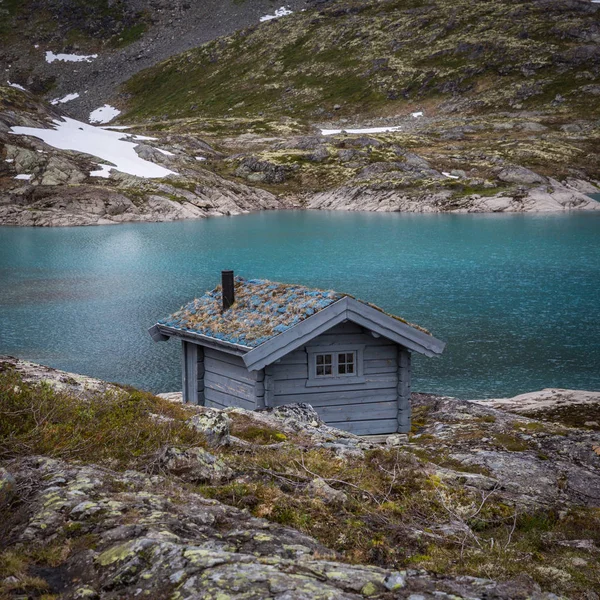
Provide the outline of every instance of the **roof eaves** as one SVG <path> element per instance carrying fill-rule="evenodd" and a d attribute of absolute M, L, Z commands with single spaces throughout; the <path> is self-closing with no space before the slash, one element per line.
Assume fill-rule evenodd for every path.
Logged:
<path fill-rule="evenodd" d="M 186 341 L 189 341 L 204 346 L 220 349 L 232 354 L 243 355 L 254 348 L 229 342 L 188 330 L 179 329 L 159 324 L 155 325 L 161 334 L 168 337 L 178 337 Z"/>

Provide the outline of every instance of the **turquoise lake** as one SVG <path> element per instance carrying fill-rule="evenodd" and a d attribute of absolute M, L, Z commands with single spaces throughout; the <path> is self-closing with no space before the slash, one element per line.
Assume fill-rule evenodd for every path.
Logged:
<path fill-rule="evenodd" d="M 221 269 L 231 268 L 241 276 L 271 279 L 348 292 L 425 327 L 448 345 L 442 358 L 415 358 L 413 389 L 470 398 L 501 397 L 548 387 L 600 389 L 600 214 L 532 215 L 431 215 L 288 211 L 171 223 L 45 229 L 0 227 L 0 351 L 66 370 L 133 385 L 156 392 L 180 390 L 179 343 L 152 343 L 146 328 L 219 282 Z"/>

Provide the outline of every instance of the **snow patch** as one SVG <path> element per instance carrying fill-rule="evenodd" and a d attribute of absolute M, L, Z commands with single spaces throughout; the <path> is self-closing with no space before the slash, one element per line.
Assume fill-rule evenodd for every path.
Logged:
<path fill-rule="evenodd" d="M 389 127 L 378 127 L 372 128 L 350 129 L 321 129 L 321 134 L 325 136 L 332 135 L 336 135 L 341 133 L 354 134 L 371 134 L 391 132 L 397 131 L 401 130 L 401 126 L 393 126 Z"/>
<path fill-rule="evenodd" d="M 108 130 L 90 125 L 64 116 L 63 120 L 54 120 L 54 129 L 47 129 L 18 126 L 11 128 L 10 132 L 19 135 L 29 135 L 39 138 L 52 147 L 64 150 L 73 150 L 91 155 L 113 164 L 115 169 L 124 173 L 145 178 L 159 178 L 178 174 L 166 168 L 143 159 L 135 152 L 136 143 L 124 140 L 128 134 Z M 101 165 L 100 172 L 106 173 L 106 166 Z M 94 171 L 95 176 L 107 176 L 98 175 L 99 171 Z"/>
<path fill-rule="evenodd" d="M 13 163 L 14 161 L 14 159 L 5 159 L 5 162 L 8 163 Z"/>
<path fill-rule="evenodd" d="M 46 62 L 51 63 L 55 61 L 72 62 L 91 62 L 99 56 L 96 54 L 90 55 L 86 55 L 66 54 L 62 53 L 56 54 L 51 51 L 46 51 Z"/>
<path fill-rule="evenodd" d="M 22 86 L 16 83 L 12 83 L 9 81 L 7 82 L 10 87 L 26 92 L 27 90 Z"/>
<path fill-rule="evenodd" d="M 114 126 L 109 125 L 105 125 L 107 126 L 102 127 L 103 129 L 120 130 L 127 130 L 132 128 L 134 126 L 120 126 L 112 125 Z"/>
<path fill-rule="evenodd" d="M 107 104 L 96 109 L 90 113 L 89 118 L 90 123 L 95 123 L 104 124 L 108 123 L 119 115 L 121 111 Z"/>
<path fill-rule="evenodd" d="M 274 14 L 270 15 L 266 15 L 260 18 L 260 22 L 264 22 L 268 21 L 289 15 L 294 12 L 284 6 L 283 6 L 276 10 Z"/>
<path fill-rule="evenodd" d="M 169 156 L 174 156 L 176 155 L 172 152 L 158 148 L 156 148 L 156 150 L 164 155 Z M 137 136 L 135 136 L 136 138 L 137 140 Z"/>
<path fill-rule="evenodd" d="M 449 173 L 445 172 L 442 172 L 442 176 L 443 175 L 448 178 L 457 179 L 459 179 L 459 176 L 453 175 Z"/>
<path fill-rule="evenodd" d="M 202 156 L 197 156 L 194 158 L 198 161 L 206 161 L 207 159 L 206 157 Z"/>
<path fill-rule="evenodd" d="M 90 172 L 90 176 L 97 177 L 108 178 L 110 177 L 110 173 L 113 167 L 110 165 L 103 164 L 99 164 L 97 165 L 101 168 L 99 170 L 93 171 Z"/>
<path fill-rule="evenodd" d="M 421 111 L 417 112 L 415 112 L 411 113 L 411 116 L 415 118 L 418 118 L 423 116 L 423 112 Z"/>
<path fill-rule="evenodd" d="M 19 174 L 15 176 L 14 179 L 21 180 L 29 180 L 32 178 L 32 174 Z"/>
<path fill-rule="evenodd" d="M 55 99 L 50 101 L 50 104 L 54 105 L 63 104 L 76 99 L 80 97 L 79 93 L 73 93 L 63 96 L 65 97 Z"/>
<path fill-rule="evenodd" d="M 158 139 L 159 138 L 141 135 L 133 135 L 133 138 L 140 141 L 146 141 L 146 140 L 150 141 L 154 141 Z"/>

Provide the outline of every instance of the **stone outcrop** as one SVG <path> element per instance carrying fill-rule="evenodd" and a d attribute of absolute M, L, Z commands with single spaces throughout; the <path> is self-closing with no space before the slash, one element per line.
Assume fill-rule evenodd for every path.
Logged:
<path fill-rule="evenodd" d="M 512 193 L 502 192 L 492 195 L 481 196 L 475 193 L 456 198 L 448 191 L 441 190 L 431 193 L 410 193 L 399 190 L 382 190 L 368 186 L 345 186 L 311 195 L 306 200 L 306 207 L 314 209 L 356 211 L 432 213 L 436 212 L 477 213 L 503 212 L 512 213 L 539 212 L 559 212 L 576 210 L 591 211 L 600 210 L 600 204 L 576 188 L 564 185 L 551 179 L 548 185 L 534 187 Z"/>
<path fill-rule="evenodd" d="M 168 597 L 178 599 L 296 600 L 437 599 L 556 600 L 554 583 L 547 583 L 544 592 L 529 573 L 549 582 L 570 582 L 565 565 L 576 566 L 579 578 L 595 576 L 592 564 L 600 551 L 595 533 L 568 535 L 560 529 L 561 519 L 579 518 L 583 529 L 600 501 L 600 459 L 596 432 L 530 418 L 491 406 L 496 401 L 478 402 L 414 393 L 413 434 L 382 439 L 357 436 L 326 426 L 308 404 L 295 404 L 257 412 L 166 404 L 166 412 L 151 417 L 168 423 L 177 418 L 196 431 L 204 432 L 212 448 L 167 445 L 156 454 L 134 463 L 145 472 L 87 464 L 84 455 L 72 461 L 26 454 L 5 457 L 12 445 L 0 442 L 4 455 L 0 463 L 0 531 L 7 542 L 0 551 L 0 560 L 8 552 L 12 561 L 0 562 L 9 574 L 0 580 L 0 591 L 9 597 L 20 597 L 35 585 L 45 593 L 70 598 Z M 526 530 L 541 524 L 534 537 L 540 553 L 553 559 L 522 566 L 521 575 L 504 577 L 505 581 L 464 575 L 459 565 L 453 574 L 406 567 L 394 561 L 393 568 L 345 562 L 344 557 L 309 535 L 279 523 L 283 516 L 306 510 L 333 527 L 336 536 L 345 537 L 353 523 L 374 519 L 372 533 L 395 532 L 402 546 L 455 548 L 457 558 L 469 546 L 477 547 L 481 561 L 494 560 L 489 538 L 479 537 L 477 528 L 492 526 L 493 538 L 508 552 L 512 534 L 522 536 L 520 517 Z M 27 384 L 48 381 L 57 391 L 77 394 L 85 402 L 111 385 L 4 356 L 0 363 L 0 372 L 16 370 Z M 598 394 L 557 390 L 540 392 L 545 408 L 550 392 L 561 399 L 559 403 L 592 406 Z M 385 486 L 380 489 L 355 485 L 350 476 L 371 469 L 383 468 Z M 262 488 L 267 490 L 259 516 L 250 516 Z M 276 441 L 257 441 L 256 432 L 279 432 Z M 281 495 L 287 494 L 284 513 L 271 514 Z M 223 493 L 237 508 L 209 498 Z M 550 532 L 544 519 L 554 519 L 560 526 Z M 422 503 L 408 509 L 415 493 Z M 595 598 L 583 582 L 584 597 Z M 376 535 L 375 548 L 386 549 Z M 500 543 L 502 527 L 510 532 Z M 177 403 L 177 394 L 169 394 L 168 399 Z M 312 469 L 304 464 L 312 455 Z M 360 513 L 363 503 L 372 508 Z M 530 562 L 531 554 L 518 555 Z"/>
<path fill-rule="evenodd" d="M 535 594 L 536 600 L 550 600 L 556 596 L 539 592 L 539 588 L 529 580 L 500 583 L 481 578 L 434 575 L 418 570 L 387 570 L 371 566 L 346 564 L 336 560 L 336 556 L 313 539 L 294 530 L 251 517 L 248 513 L 205 498 L 161 477 L 132 472 L 120 473 L 92 466 L 71 465 L 60 461 L 41 457 L 10 462 L 8 466 L 18 488 L 25 490 L 26 508 L 11 518 L 11 538 L 22 547 L 33 543 L 45 545 L 57 539 L 69 540 L 68 545 L 79 544 L 80 548 L 59 566 L 45 570 L 51 592 L 69 598 L 107 598 L 146 596 L 178 599 L 223 598 L 257 600 L 357 600 L 361 598 L 436 598 L 441 599 L 494 597 L 499 599 L 524 598 Z M 19 579 L 4 584 L 19 590 Z"/>

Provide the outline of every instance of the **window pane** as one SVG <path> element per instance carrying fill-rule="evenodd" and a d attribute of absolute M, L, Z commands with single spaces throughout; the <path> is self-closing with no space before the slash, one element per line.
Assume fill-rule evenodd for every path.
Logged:
<path fill-rule="evenodd" d="M 322 353 L 324 354 L 315 354 L 315 365 L 316 367 L 315 372 L 316 376 L 329 376 L 333 375 L 333 355 L 328 353 L 328 354 Z"/>
<path fill-rule="evenodd" d="M 351 363 L 346 365 L 346 373 L 349 374 L 353 374 L 354 372 L 354 364 Z"/>
<path fill-rule="evenodd" d="M 341 363 L 339 363 L 338 366 L 338 373 L 341 374 L 346 374 L 346 365 Z"/>

